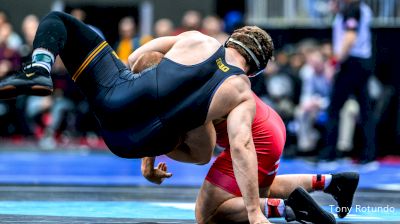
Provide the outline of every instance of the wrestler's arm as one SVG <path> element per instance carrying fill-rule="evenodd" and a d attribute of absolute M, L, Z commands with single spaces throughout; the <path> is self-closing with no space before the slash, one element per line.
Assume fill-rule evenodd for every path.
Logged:
<path fill-rule="evenodd" d="M 128 57 L 129 67 L 133 67 L 132 66 L 139 57 L 141 55 L 146 52 L 153 51 L 157 51 L 163 54 L 164 54 L 169 51 L 174 44 L 175 44 L 179 37 L 175 36 L 165 36 L 167 37 L 162 37 L 154 39 L 148 42 L 140 47 L 136 50 Z"/>
<path fill-rule="evenodd" d="M 234 173 L 243 197 L 249 217 L 250 223 L 256 223 L 261 220 L 265 221 L 266 220 L 261 211 L 259 201 L 257 165 L 257 159 L 251 131 L 252 122 L 255 114 L 255 103 L 250 89 L 241 93 L 241 101 L 229 114 L 227 120 L 227 128 L 229 140 L 231 148 L 231 153 Z"/>
<path fill-rule="evenodd" d="M 162 162 L 158 163 L 157 167 L 154 167 L 155 157 L 143 157 L 141 163 L 141 171 L 143 176 L 149 181 L 156 184 L 161 184 L 164 180 L 166 178 L 170 178 L 172 175 L 172 173 L 168 173 L 167 170 L 167 166 L 165 162 Z"/>
<path fill-rule="evenodd" d="M 154 166 L 155 158 L 157 157 L 144 157 L 143 159 L 142 157 L 141 164 L 141 171 L 143 176 L 145 177 L 149 175 L 152 170 L 153 168 L 154 170 Z"/>
<path fill-rule="evenodd" d="M 193 35 L 197 35 L 200 33 L 196 31 L 189 31 L 183 33 L 176 36 L 167 36 L 154 39 L 148 42 L 137 49 L 131 54 L 128 58 L 129 67 L 131 68 L 140 55 L 147 52 L 154 51 L 161 52 L 159 53 L 165 54 L 169 51 L 176 42 L 183 38 L 185 38 L 189 37 Z"/>

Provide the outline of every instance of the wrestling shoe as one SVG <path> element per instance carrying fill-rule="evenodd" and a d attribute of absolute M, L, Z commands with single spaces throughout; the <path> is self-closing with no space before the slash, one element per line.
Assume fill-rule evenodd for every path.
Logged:
<path fill-rule="evenodd" d="M 332 174 L 332 178 L 331 182 L 328 187 L 323 191 L 326 193 L 331 194 L 338 204 L 339 209 L 338 216 L 340 218 L 344 218 L 347 214 L 351 208 L 354 195 L 358 185 L 359 179 L 359 174 L 355 172 L 342 172 L 344 173 Z"/>
<path fill-rule="evenodd" d="M 6 77 L 0 81 L 0 99 L 7 99 L 14 98 L 20 95 L 30 95 L 43 96 L 50 95 L 53 90 L 53 85 L 51 77 L 49 73 L 44 68 L 40 67 L 33 67 L 29 65 L 23 68 L 22 72 L 17 73 Z"/>
<path fill-rule="evenodd" d="M 285 200 L 285 211 L 286 213 L 285 218 L 287 222 L 296 221 L 303 223 L 312 222 L 310 223 L 325 224 L 335 224 L 336 220 L 332 214 L 322 209 L 313 199 L 302 187 L 298 187 L 290 194 L 287 200 Z"/>

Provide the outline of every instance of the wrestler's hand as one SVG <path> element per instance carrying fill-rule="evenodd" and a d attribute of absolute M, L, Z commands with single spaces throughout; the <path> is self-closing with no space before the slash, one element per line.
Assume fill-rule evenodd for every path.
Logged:
<path fill-rule="evenodd" d="M 164 180 L 166 178 L 170 178 L 172 175 L 172 173 L 168 173 L 167 170 L 167 166 L 165 162 L 159 162 L 156 168 L 155 166 L 154 169 L 148 171 L 143 174 L 146 179 L 153 183 L 157 184 L 161 184 Z"/>
<path fill-rule="evenodd" d="M 259 212 L 253 213 L 254 214 L 249 213 L 249 218 L 250 224 L 270 224 L 270 223 L 267 219 L 260 210 Z"/>
<path fill-rule="evenodd" d="M 265 220 L 260 222 L 254 223 L 257 224 L 270 224 L 272 223 L 267 220 Z"/>

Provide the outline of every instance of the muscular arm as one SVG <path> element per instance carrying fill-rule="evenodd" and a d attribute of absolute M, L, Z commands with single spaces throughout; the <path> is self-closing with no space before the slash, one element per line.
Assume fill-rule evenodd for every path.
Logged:
<path fill-rule="evenodd" d="M 167 172 L 167 166 L 165 162 L 162 162 L 158 163 L 157 167 L 154 167 L 155 157 L 146 157 L 142 159 L 141 167 L 142 175 L 149 181 L 156 184 L 161 184 L 165 178 L 169 178 L 173 175 L 172 174 Z"/>
<path fill-rule="evenodd" d="M 257 166 L 257 159 L 254 145 L 252 137 L 251 127 L 255 112 L 255 104 L 250 89 L 241 95 L 243 96 L 241 103 L 230 112 L 227 119 L 227 127 L 230 145 L 231 147 L 231 153 L 233 164 L 234 173 L 243 197 L 249 216 L 250 222 L 252 217 L 257 216 L 261 213 L 259 200 Z"/>
<path fill-rule="evenodd" d="M 149 176 L 153 169 L 154 169 L 154 165 L 155 159 L 157 157 L 143 157 L 141 161 L 141 171 L 143 176 L 145 177 Z"/>
<path fill-rule="evenodd" d="M 146 52 L 155 51 L 165 54 L 171 49 L 176 42 L 183 38 L 191 38 L 196 35 L 201 34 L 197 31 L 188 31 L 175 36 L 169 36 L 157 38 L 152 40 L 148 42 L 144 45 L 140 47 L 131 54 L 128 59 L 130 69 L 132 66 L 139 57 L 141 55 Z"/>
<path fill-rule="evenodd" d="M 174 44 L 175 44 L 179 37 L 177 36 L 165 36 L 167 37 L 163 37 L 157 38 L 147 43 L 140 47 L 136 50 L 128 57 L 129 67 L 133 67 L 132 66 L 139 57 L 141 55 L 146 52 L 155 51 L 159 52 L 163 54 L 164 54 L 169 51 Z"/>
<path fill-rule="evenodd" d="M 233 76 L 224 81 L 224 82 L 215 93 L 210 105 L 206 121 L 216 121 L 226 117 L 227 121 L 227 129 L 230 146 L 232 161 L 235 177 L 243 197 L 250 223 L 263 223 L 267 220 L 261 211 L 259 199 L 258 179 L 257 166 L 257 159 L 251 131 L 253 119 L 255 115 L 255 104 L 252 91 L 251 91 L 249 78 L 243 75 L 238 76 Z"/>

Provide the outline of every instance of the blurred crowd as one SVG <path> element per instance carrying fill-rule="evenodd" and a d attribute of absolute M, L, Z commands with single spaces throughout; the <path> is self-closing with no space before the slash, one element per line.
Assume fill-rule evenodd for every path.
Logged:
<path fill-rule="evenodd" d="M 253 89 L 267 104 L 271 106 L 280 114 L 286 125 L 287 131 L 287 139 L 285 151 L 286 156 L 303 155 L 316 155 L 320 149 L 324 147 L 327 131 L 328 111 L 337 63 L 334 57 L 330 41 L 318 41 L 311 39 L 306 39 L 294 45 L 288 45 L 276 52 L 274 61 L 269 62 L 263 76 L 257 77 L 251 80 L 253 84 Z M 350 97 L 341 110 L 340 115 L 339 129 L 337 147 L 339 151 L 339 156 L 350 156 L 355 146 L 354 141 L 360 117 L 359 105 L 353 97 Z M 369 95 L 375 102 L 379 100 L 382 95 L 382 85 L 375 77 L 371 77 L 369 81 Z"/>
<path fill-rule="evenodd" d="M 55 91 L 51 96 L 44 97 L 30 96 L 22 96 L 15 99 L 0 101 L 0 137 L 4 143 L 6 139 L 12 139 L 16 142 L 23 141 L 27 139 L 34 140 L 42 149 L 51 149 L 70 144 L 73 139 L 78 139 L 78 143 L 87 144 L 93 147 L 104 147 L 98 137 L 98 128 L 97 123 L 89 108 L 83 96 L 74 85 L 60 58 L 57 58 L 52 73 Z M 228 15 L 228 21 L 225 26 L 223 20 L 217 16 L 211 15 L 203 17 L 199 12 L 192 10 L 184 14 L 180 25 L 176 26 L 170 19 L 165 18 L 155 21 L 153 35 L 139 35 L 137 24 L 133 16 L 127 16 L 120 19 L 118 26 L 119 39 L 115 43 L 111 43 L 121 60 L 126 63 L 131 52 L 152 39 L 158 37 L 178 34 L 190 30 L 198 30 L 216 38 L 223 43 L 228 36 L 224 30 L 224 26 L 229 32 L 241 22 L 242 18 L 240 13 L 234 12 Z M 24 18 L 20 28 L 22 33 L 17 33 L 10 23 L 8 14 L 0 9 L 0 79 L 21 69 L 25 64 L 30 62 L 34 37 L 40 20 L 36 15 L 28 15 Z M 78 7 L 68 12 L 74 17 L 84 22 L 86 17 L 86 12 Z M 100 28 L 87 24 L 103 38 L 107 40 Z"/>
<path fill-rule="evenodd" d="M 281 49 L 277 49 L 275 53 L 275 59 L 269 63 L 263 74 L 252 79 L 253 91 L 282 116 L 287 128 L 286 156 L 297 155 L 307 155 L 315 153 L 324 143 L 323 139 L 326 134 L 327 110 L 330 103 L 330 96 L 336 64 L 330 39 L 325 41 L 311 39 L 307 39 L 295 44 L 286 45 Z M 83 139 L 84 143 L 96 145 L 98 140 L 97 125 L 88 105 L 71 80 L 67 70 L 63 66 L 62 61 L 58 58 L 52 71 L 55 90 L 53 95 L 45 97 L 23 96 L 12 100 L 0 101 L 0 137 L 5 138 L 16 138 L 20 136 L 32 138 L 44 149 L 51 149 L 67 143 L 73 139 Z M 238 12 L 230 12 L 223 18 L 213 15 L 202 16 L 198 11 L 190 10 L 184 14 L 180 24 L 174 24 L 169 18 L 163 18 L 155 21 L 152 36 L 146 35 L 140 37 L 135 19 L 129 16 L 121 19 L 118 25 L 119 39 L 116 43 L 111 43 L 121 60 L 126 63 L 130 53 L 153 38 L 178 34 L 188 30 L 197 30 L 213 37 L 224 43 L 233 29 L 244 24 L 242 14 Z M 0 78 L 19 70 L 22 64 L 29 62 L 34 36 L 40 19 L 34 15 L 27 15 L 21 25 L 21 34 L 14 32 L 6 12 L 0 10 Z M 345 154 L 351 151 L 354 147 L 354 142 L 359 116 L 359 107 L 355 99 L 349 98 L 340 113 L 340 119 L 337 148 Z M 369 93 L 374 100 L 379 100 L 381 89 L 380 84 L 376 79 L 370 78 Z M 81 9 L 73 9 L 69 14 L 84 21 L 87 14 Z M 89 26 L 96 32 L 105 39 L 100 27 Z"/>

